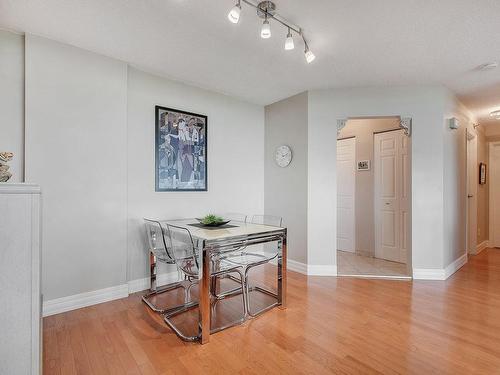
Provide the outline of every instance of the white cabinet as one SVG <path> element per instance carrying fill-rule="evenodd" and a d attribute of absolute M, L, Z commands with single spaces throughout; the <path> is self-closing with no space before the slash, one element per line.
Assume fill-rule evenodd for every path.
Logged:
<path fill-rule="evenodd" d="M 41 268 L 40 188 L 36 185 L 28 184 L 0 183 L 0 333 L 0 374 L 32 374 L 41 374 L 41 290 L 40 286 Z"/>

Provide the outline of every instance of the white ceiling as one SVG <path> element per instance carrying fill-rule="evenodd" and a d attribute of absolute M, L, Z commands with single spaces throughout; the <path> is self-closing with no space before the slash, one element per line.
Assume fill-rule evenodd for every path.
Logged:
<path fill-rule="evenodd" d="M 481 116 L 496 108 L 500 109 L 500 68 L 486 72 L 474 71 L 478 65 L 492 61 L 500 61 L 500 0 L 276 0 L 279 14 L 302 27 L 317 58 L 312 64 L 305 64 L 301 42 L 294 51 L 284 51 L 283 46 L 286 30 L 271 21 L 273 36 L 268 41 L 259 38 L 261 20 L 257 18 L 254 9 L 244 5 L 239 25 L 231 24 L 225 16 L 236 0 L 0 0 L 0 28 L 38 34 L 126 61 L 140 68 L 174 79 L 262 104 L 268 104 L 305 90 L 319 88 L 443 83 L 457 93 L 470 109 Z"/>

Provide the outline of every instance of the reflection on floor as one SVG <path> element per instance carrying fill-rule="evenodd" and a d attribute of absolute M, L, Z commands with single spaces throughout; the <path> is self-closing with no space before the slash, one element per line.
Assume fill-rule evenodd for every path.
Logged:
<path fill-rule="evenodd" d="M 337 252 L 338 275 L 359 275 L 382 276 L 402 276 L 400 277 L 408 276 L 406 264 L 399 263 L 376 258 L 359 255 L 350 252 L 338 251 Z"/>

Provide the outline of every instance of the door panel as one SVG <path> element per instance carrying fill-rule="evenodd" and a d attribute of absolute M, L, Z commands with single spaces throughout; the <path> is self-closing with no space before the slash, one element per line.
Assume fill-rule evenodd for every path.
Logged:
<path fill-rule="evenodd" d="M 337 250 L 355 252 L 355 137 L 348 139 L 337 141 L 337 233 Z"/>
<path fill-rule="evenodd" d="M 408 245 L 409 215 L 410 188 L 409 173 L 409 159 L 408 140 L 402 131 L 393 131 L 374 135 L 374 142 L 375 208 L 375 255 L 379 258 L 403 263 L 407 263 Z"/>

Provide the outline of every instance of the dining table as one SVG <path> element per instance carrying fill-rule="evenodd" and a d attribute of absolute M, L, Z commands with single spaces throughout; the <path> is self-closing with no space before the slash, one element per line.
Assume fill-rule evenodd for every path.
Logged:
<path fill-rule="evenodd" d="M 238 251 L 246 246 L 277 242 L 277 299 L 279 308 L 286 308 L 286 297 L 287 279 L 286 275 L 287 265 L 287 228 L 261 224 L 233 221 L 219 227 L 208 227 L 201 224 L 195 218 L 191 219 L 170 220 L 165 223 L 188 229 L 193 239 L 194 246 L 196 247 L 200 266 L 198 271 L 199 287 L 199 311 L 200 343 L 205 344 L 210 341 L 211 307 L 211 258 L 219 252 Z"/>

